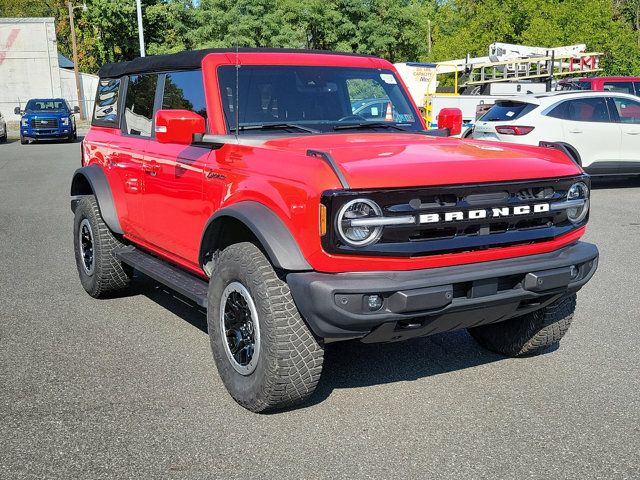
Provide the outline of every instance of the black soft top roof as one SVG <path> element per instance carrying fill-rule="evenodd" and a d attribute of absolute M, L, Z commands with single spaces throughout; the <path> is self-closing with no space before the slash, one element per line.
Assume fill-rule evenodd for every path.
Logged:
<path fill-rule="evenodd" d="M 236 53 L 235 48 L 216 48 L 181 52 L 179 53 L 143 57 L 139 57 L 129 61 L 105 64 L 99 70 L 98 75 L 102 78 L 117 78 L 126 75 L 140 73 L 195 69 L 200 67 L 202 59 L 209 53 Z M 345 52 L 338 52 L 318 50 L 288 49 L 244 48 L 239 48 L 237 51 L 241 53 L 309 53 L 322 54 L 345 55 L 365 57 L 372 57 L 371 55 L 357 54 Z"/>

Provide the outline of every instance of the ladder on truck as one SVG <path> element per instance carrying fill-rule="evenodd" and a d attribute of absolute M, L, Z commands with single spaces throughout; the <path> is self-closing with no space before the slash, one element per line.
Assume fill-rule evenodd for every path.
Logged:
<path fill-rule="evenodd" d="M 478 63 L 469 65 L 468 79 L 463 86 L 485 85 L 491 83 L 552 78 L 569 75 L 593 73 L 603 70 L 599 67 L 599 59 L 602 54 L 597 52 L 555 55 L 553 51 L 550 55 L 516 59 L 494 62 Z"/>

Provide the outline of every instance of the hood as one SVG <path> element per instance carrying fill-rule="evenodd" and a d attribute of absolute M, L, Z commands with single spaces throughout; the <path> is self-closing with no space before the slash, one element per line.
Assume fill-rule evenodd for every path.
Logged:
<path fill-rule="evenodd" d="M 330 154 L 335 160 L 345 176 L 351 188 L 383 188 L 480 183 L 551 178 L 575 175 L 583 172 L 575 163 L 560 151 L 545 148 L 450 138 L 433 137 L 413 134 L 373 133 L 358 133 L 287 137 L 265 141 L 264 147 L 298 152 L 304 155 L 308 149 L 322 150 Z"/>

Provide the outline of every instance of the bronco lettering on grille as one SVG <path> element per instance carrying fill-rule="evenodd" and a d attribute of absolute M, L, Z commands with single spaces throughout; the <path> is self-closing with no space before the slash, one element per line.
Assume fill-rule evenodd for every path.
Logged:
<path fill-rule="evenodd" d="M 533 213 L 544 213 L 550 211 L 550 206 L 547 202 L 531 205 L 523 205 L 511 207 L 500 207 L 485 209 L 477 209 L 465 211 L 453 211 L 442 214 L 436 213 L 421 214 L 419 218 L 421 224 L 462 221 L 469 220 L 525 215 Z"/>

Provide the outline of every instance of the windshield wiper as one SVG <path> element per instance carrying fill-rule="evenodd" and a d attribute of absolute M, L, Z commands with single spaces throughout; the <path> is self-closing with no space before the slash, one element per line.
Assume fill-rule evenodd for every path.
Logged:
<path fill-rule="evenodd" d="M 251 130 L 260 130 L 283 129 L 295 129 L 309 133 L 320 133 L 319 131 L 311 128 L 302 126 L 297 124 L 289 123 L 279 123 L 275 124 L 263 124 L 241 125 L 239 128 L 240 131 Z"/>
<path fill-rule="evenodd" d="M 359 129 L 376 128 L 393 128 L 405 132 L 413 132 L 395 124 L 386 122 L 363 122 L 365 123 L 352 124 L 336 125 L 332 128 L 335 130 Z"/>

